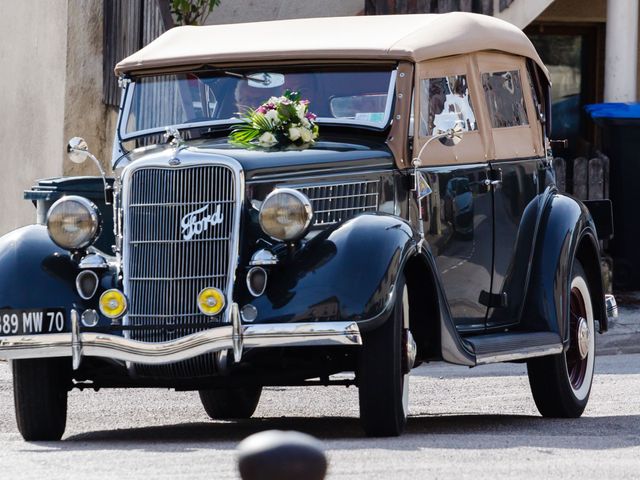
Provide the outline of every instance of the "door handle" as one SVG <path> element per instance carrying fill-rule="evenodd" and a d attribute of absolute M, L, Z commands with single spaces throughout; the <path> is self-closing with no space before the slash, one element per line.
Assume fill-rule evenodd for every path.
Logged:
<path fill-rule="evenodd" d="M 502 184 L 503 175 L 502 173 L 502 169 L 498 168 L 496 169 L 492 169 L 487 172 L 487 178 L 483 182 L 484 186 L 489 187 L 496 187 Z"/>
<path fill-rule="evenodd" d="M 488 187 L 491 186 L 497 186 L 501 184 L 502 183 L 502 179 L 497 179 L 493 180 L 489 179 L 485 179 L 483 183 L 484 183 L 484 185 Z"/>

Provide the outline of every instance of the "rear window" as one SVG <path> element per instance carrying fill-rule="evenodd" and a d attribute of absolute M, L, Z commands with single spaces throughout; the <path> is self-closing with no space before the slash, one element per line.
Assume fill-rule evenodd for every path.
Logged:
<path fill-rule="evenodd" d="M 487 73 L 482 73 L 482 83 L 485 94 L 489 115 L 493 128 L 499 128 L 520 126 L 529 124 L 525 107 L 519 70 L 513 70 L 511 71 L 506 71 Z"/>

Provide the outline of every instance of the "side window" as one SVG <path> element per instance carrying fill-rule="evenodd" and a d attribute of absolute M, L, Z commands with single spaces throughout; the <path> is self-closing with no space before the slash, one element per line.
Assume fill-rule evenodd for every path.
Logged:
<path fill-rule="evenodd" d="M 473 109 L 466 75 L 453 75 L 445 77 L 422 79 L 420 96 L 421 100 L 420 111 L 420 129 L 419 133 L 421 137 L 430 136 L 440 131 L 445 131 L 455 121 L 462 120 L 465 131 L 472 131 L 478 129 Z"/>
<path fill-rule="evenodd" d="M 525 107 L 520 76 L 518 69 L 511 71 L 507 71 L 487 73 L 482 73 L 482 82 L 488 109 L 489 116 L 491 120 L 493 128 L 498 128 L 520 126 L 529 124 Z"/>

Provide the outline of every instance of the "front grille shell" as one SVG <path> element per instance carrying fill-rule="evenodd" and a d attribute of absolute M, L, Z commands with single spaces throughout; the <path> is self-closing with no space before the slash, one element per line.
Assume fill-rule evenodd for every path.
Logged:
<path fill-rule="evenodd" d="M 123 323 L 136 329 L 125 331 L 125 336 L 132 339 L 150 342 L 161 342 L 178 338 L 211 327 L 213 322 L 228 323 L 226 312 L 218 318 L 207 317 L 198 310 L 196 298 L 199 291 L 206 286 L 214 286 L 224 291 L 228 306 L 233 300 L 233 287 L 238 258 L 240 217 L 243 204 L 244 181 L 240 164 L 221 158 L 219 161 L 183 161 L 180 165 L 172 166 L 166 161 L 143 161 L 131 164 L 123 173 L 123 252 L 122 263 L 124 290 L 129 300 L 129 309 Z M 181 222 L 185 215 L 207 205 L 208 209 L 197 217 L 214 213 L 219 205 L 223 219 L 222 223 L 211 226 L 189 240 L 184 240 Z"/>

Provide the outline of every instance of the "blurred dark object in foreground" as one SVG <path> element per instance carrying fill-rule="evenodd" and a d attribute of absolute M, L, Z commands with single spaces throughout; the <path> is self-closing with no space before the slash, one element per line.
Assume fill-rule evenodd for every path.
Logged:
<path fill-rule="evenodd" d="M 238 463 L 240 473 L 242 480 L 321 480 L 325 478 L 327 467 L 327 461 L 321 443 L 313 437 L 299 432 L 270 430 L 262 432 L 249 436 L 240 443 L 238 447 L 239 456 Z"/>

